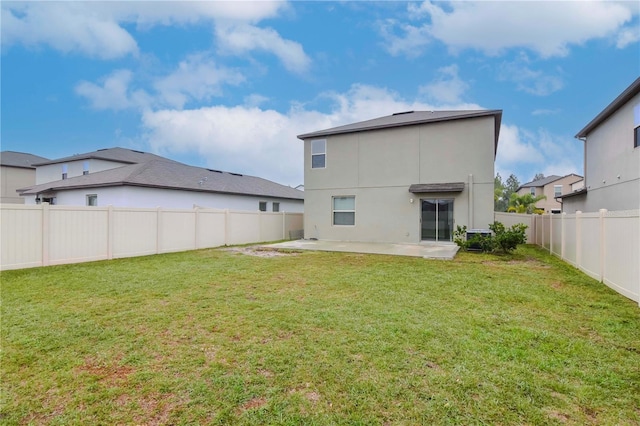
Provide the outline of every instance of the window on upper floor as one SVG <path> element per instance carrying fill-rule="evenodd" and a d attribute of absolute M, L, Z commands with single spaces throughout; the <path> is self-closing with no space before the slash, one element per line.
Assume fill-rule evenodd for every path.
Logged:
<path fill-rule="evenodd" d="M 562 185 L 554 185 L 554 197 L 558 197 L 562 195 Z"/>
<path fill-rule="evenodd" d="M 636 127 L 635 126 L 634 135 L 634 148 L 636 148 L 640 146 L 640 125 Z"/>
<path fill-rule="evenodd" d="M 326 140 L 322 139 L 323 140 L 311 140 L 311 168 L 326 168 Z"/>
<path fill-rule="evenodd" d="M 536 187 L 531 187 L 530 190 L 530 194 L 534 196 L 535 196 L 536 193 L 535 188 Z"/>
<path fill-rule="evenodd" d="M 83 163 L 83 175 L 88 175 L 89 173 L 89 163 L 90 162 L 86 161 L 84 162 Z"/>
<path fill-rule="evenodd" d="M 67 179 L 68 173 L 68 166 L 67 164 L 63 164 L 62 167 L 62 180 Z"/>

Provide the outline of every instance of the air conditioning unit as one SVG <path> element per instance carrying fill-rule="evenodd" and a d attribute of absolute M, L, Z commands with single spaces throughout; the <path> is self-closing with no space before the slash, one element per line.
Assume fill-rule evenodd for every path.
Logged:
<path fill-rule="evenodd" d="M 484 238 L 486 238 L 491 237 L 492 233 L 491 230 L 487 229 L 469 229 L 471 230 L 467 230 L 467 241 L 471 240 L 473 238 L 478 235 Z M 468 248 L 469 251 L 481 251 L 481 247 L 477 244 L 471 244 Z"/>

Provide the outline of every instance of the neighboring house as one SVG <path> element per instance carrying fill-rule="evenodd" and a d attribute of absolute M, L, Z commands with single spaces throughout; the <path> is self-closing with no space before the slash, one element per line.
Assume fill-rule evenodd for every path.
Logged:
<path fill-rule="evenodd" d="M 195 207 L 244 210 L 303 212 L 303 192 L 262 178 L 191 166 L 151 154 L 119 148 L 113 148 L 37 164 L 37 171 L 44 166 L 40 177 L 57 176 L 55 181 L 41 183 L 21 190 L 21 194 L 29 205 L 45 201 L 59 205 L 74 205 L 155 208 L 191 208 Z"/>
<path fill-rule="evenodd" d="M 2 151 L 0 154 L 0 179 L 1 183 L 0 190 L 0 203 L 9 203 L 24 204 L 24 198 L 20 197 L 17 190 L 36 183 L 36 169 L 33 164 L 49 160 L 46 158 L 27 153 L 8 151 Z"/>
<path fill-rule="evenodd" d="M 474 111 L 412 111 L 297 136 L 304 141 L 305 238 L 368 242 L 417 243 L 423 241 L 451 242 L 456 225 L 465 225 L 469 228 L 487 228 L 493 221 L 494 165 L 502 114 L 502 110 L 478 110 Z"/>
<path fill-rule="evenodd" d="M 562 195 L 563 212 L 572 213 L 577 211 L 594 212 L 604 209 L 613 211 L 640 209 L 640 78 L 638 78 L 609 105 L 581 130 L 575 137 L 584 142 L 584 189 Z"/>
<path fill-rule="evenodd" d="M 570 174 L 565 176 L 552 175 L 547 177 L 523 184 L 516 191 L 518 195 L 530 194 L 536 197 L 544 195 L 547 199 L 542 199 L 535 204 L 537 208 L 542 210 L 547 213 L 562 213 L 562 203 L 555 198 L 572 191 L 572 185 L 583 180 L 583 177 L 576 174 Z"/>

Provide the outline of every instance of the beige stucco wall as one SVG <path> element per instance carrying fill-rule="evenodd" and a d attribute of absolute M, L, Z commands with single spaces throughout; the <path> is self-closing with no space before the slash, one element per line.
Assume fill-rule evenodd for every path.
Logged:
<path fill-rule="evenodd" d="M 311 169 L 310 139 L 304 141 L 305 150 L 305 237 L 332 240 L 400 242 L 420 242 L 421 198 L 454 198 L 454 224 L 486 229 L 493 221 L 494 117 L 475 118 L 331 136 L 327 137 L 326 169 Z M 352 226 L 332 226 L 332 196 L 354 195 L 356 204 L 356 224 Z M 443 183 L 448 182 L 466 182 L 463 192 L 440 194 L 413 194 L 408 191 L 410 185 L 420 183 Z"/>
<path fill-rule="evenodd" d="M 35 183 L 35 169 L 22 168 L 5 166 L 0 166 L 0 203 L 9 203 L 24 204 L 25 202 L 24 198 L 19 196 L 16 190 L 34 185 Z"/>
<path fill-rule="evenodd" d="M 588 193 L 584 196 L 567 198 L 564 202 L 565 212 L 572 212 L 577 210 L 595 212 L 600 209 L 617 210 L 630 210 L 640 208 L 640 147 L 634 149 L 634 107 L 640 104 L 640 94 L 638 94 L 589 134 L 585 146 L 585 183 Z"/>

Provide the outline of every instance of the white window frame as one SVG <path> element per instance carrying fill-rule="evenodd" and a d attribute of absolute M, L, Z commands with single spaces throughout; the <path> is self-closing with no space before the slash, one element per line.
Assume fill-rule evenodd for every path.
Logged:
<path fill-rule="evenodd" d="M 339 196 L 332 196 L 331 204 L 332 214 L 332 226 L 356 226 L 356 197 L 353 195 L 341 195 Z M 335 215 L 337 213 L 353 213 L 353 224 L 336 224 Z M 335 209 L 335 199 L 341 199 L 344 198 L 353 198 L 353 209 Z"/>
<path fill-rule="evenodd" d="M 86 205 L 89 206 L 98 206 L 98 195 L 96 194 L 87 194 L 86 197 Z M 95 200 L 95 204 L 91 204 L 91 199 Z"/>
<path fill-rule="evenodd" d="M 318 139 L 314 140 L 311 140 L 310 146 L 311 152 L 311 169 L 322 169 L 326 168 L 327 159 L 326 153 L 327 149 L 326 148 L 326 139 Z M 323 165 L 321 168 L 320 166 L 314 167 L 314 157 L 318 157 L 321 156 L 324 158 Z M 317 148 L 321 142 L 322 144 L 322 149 L 314 149 L 314 144 Z"/>
<path fill-rule="evenodd" d="M 554 185 L 554 198 L 556 198 L 562 195 L 562 189 L 563 185 Z M 559 188 L 559 192 L 558 190 Z"/>
<path fill-rule="evenodd" d="M 531 195 L 535 196 L 536 190 L 535 192 L 535 187 L 531 187 L 530 190 L 530 195 Z"/>

